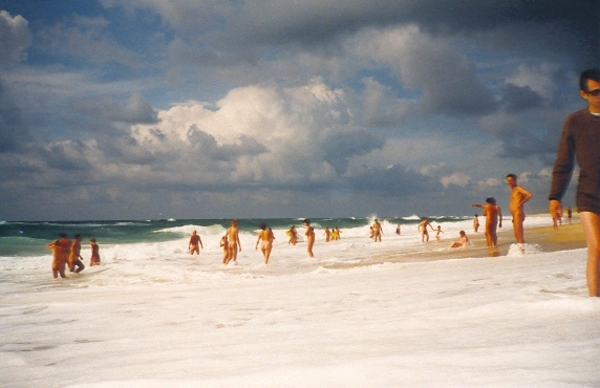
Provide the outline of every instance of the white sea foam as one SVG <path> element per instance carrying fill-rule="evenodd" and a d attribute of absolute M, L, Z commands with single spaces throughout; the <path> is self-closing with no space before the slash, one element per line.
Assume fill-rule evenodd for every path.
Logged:
<path fill-rule="evenodd" d="M 220 233 L 202 235 L 205 248 L 198 257 L 187 253 L 188 235 L 174 241 L 139 244 L 101 245 L 102 265 L 54 282 L 50 278 L 49 257 L 1 258 L 0 291 L 0 386 L 5 387 L 279 387 L 392 387 L 405 386 L 562 387 L 599 386 L 597 363 L 600 352 L 600 300 L 588 297 L 585 281 L 585 249 L 547 254 L 537 249 L 524 255 L 418 262 L 389 263 L 355 266 L 373 257 L 419 247 L 417 252 L 444 248 L 447 241 L 455 240 L 459 229 L 470 229 L 470 221 L 444 227 L 443 243 L 421 244 L 416 229 L 398 237 L 390 224 L 379 244 L 368 239 L 368 227 L 346 230 L 340 241 L 325 243 L 320 235 L 315 248 L 316 259 L 307 258 L 306 244 L 289 245 L 283 231 L 278 229 L 271 262 L 264 266 L 260 252 L 254 249 L 255 235 L 242 233 L 242 249 L 236 265 L 221 265 Z M 85 247 L 82 256 L 89 258 L 89 249 Z"/>

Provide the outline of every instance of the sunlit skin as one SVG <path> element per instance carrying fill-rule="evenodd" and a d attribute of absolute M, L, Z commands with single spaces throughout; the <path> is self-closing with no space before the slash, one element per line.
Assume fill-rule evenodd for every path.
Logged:
<path fill-rule="evenodd" d="M 429 235 L 427 230 L 427 226 L 429 226 L 433 232 L 434 230 L 433 226 L 429 223 L 429 222 L 427 218 L 426 218 L 418 225 L 418 229 L 421 234 L 422 243 L 423 242 L 428 242 L 429 238 Z"/>
<path fill-rule="evenodd" d="M 381 242 L 382 228 L 380 222 L 376 219 L 374 220 L 373 229 L 373 233 L 374 233 L 373 237 L 375 242 Z"/>
<path fill-rule="evenodd" d="M 271 230 L 266 228 L 266 225 L 261 224 L 261 230 L 258 234 L 258 236 L 255 248 L 257 250 L 260 243 L 262 239 L 261 250 L 264 257 L 264 264 L 268 264 L 268 263 L 272 249 L 272 243 L 274 239 L 273 234 Z"/>
<path fill-rule="evenodd" d="M 305 236 L 307 237 L 307 251 L 309 255 L 310 258 L 314 257 L 313 250 L 313 248 L 315 240 L 315 233 L 313 228 L 308 221 L 304 221 L 304 223 L 303 223 L 306 228 Z"/>
<path fill-rule="evenodd" d="M 533 197 L 531 193 L 517 184 L 517 180 L 515 178 L 508 176 L 506 181 L 511 190 L 509 206 L 509 209 L 513 217 L 513 224 L 514 234 L 518 244 L 524 244 L 524 232 L 523 223 L 525 219 L 525 213 L 523 205 Z"/>
<path fill-rule="evenodd" d="M 228 264 L 232 260 L 235 262 L 237 259 L 237 253 L 242 250 L 241 244 L 239 239 L 239 235 L 238 224 L 237 220 L 231 220 L 231 226 L 227 229 L 226 234 L 228 242 L 228 256 L 225 264 Z"/>
<path fill-rule="evenodd" d="M 460 238 L 459 240 L 452 243 L 447 247 L 449 248 L 456 248 L 467 247 L 469 240 L 464 231 L 461 231 L 459 232 Z"/>
<path fill-rule="evenodd" d="M 471 204 L 472 208 L 473 207 L 483 208 L 482 215 L 486 217 L 485 224 L 485 234 L 488 247 L 493 248 L 497 247 L 497 227 L 502 227 L 502 215 L 501 210 L 499 206 L 492 203 L 488 203 L 484 204 Z"/>
<path fill-rule="evenodd" d="M 224 252 L 224 255 L 222 260 L 223 264 L 227 264 L 229 260 L 229 256 L 228 241 L 227 236 L 223 236 L 221 239 L 220 243 L 220 247 L 222 247 Z"/>
<path fill-rule="evenodd" d="M 68 261 L 68 265 L 70 272 L 74 272 L 78 273 L 82 271 L 85 267 L 81 260 L 83 259 L 80 254 L 81 250 L 81 246 L 82 236 L 77 235 L 71 246 L 71 251 L 69 255 Z M 74 268 L 77 266 L 77 269 Z"/>
<path fill-rule="evenodd" d="M 600 297 L 600 277 L 599 273 L 600 251 L 600 215 L 587 211 L 583 211 L 579 213 L 587 244 L 588 249 L 587 254 L 586 278 L 589 295 L 595 297 Z M 588 103 L 588 108 L 591 113 L 600 113 L 600 96 L 594 96 L 588 92 L 600 89 L 600 82 L 588 79 L 586 91 L 580 89 L 580 94 Z M 550 200 L 549 205 L 549 213 L 554 218 L 563 211 L 561 202 L 557 200 Z"/>
<path fill-rule="evenodd" d="M 190 252 L 193 256 L 194 253 L 199 254 L 199 250 L 201 246 L 204 250 L 201 238 L 197 233 L 195 229 L 190 237 L 189 246 Z"/>

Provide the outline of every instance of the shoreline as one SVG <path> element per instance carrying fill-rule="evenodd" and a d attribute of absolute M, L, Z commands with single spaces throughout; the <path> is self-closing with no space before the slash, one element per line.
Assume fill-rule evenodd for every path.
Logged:
<path fill-rule="evenodd" d="M 488 249 L 484 232 L 481 227 L 479 233 L 467 232 L 471 245 L 466 248 L 448 248 L 449 244 L 458 238 L 443 240 L 437 243 L 432 233 L 428 243 L 419 243 L 397 250 L 387 250 L 362 259 L 360 262 L 348 263 L 339 262 L 326 265 L 327 268 L 349 268 L 353 267 L 387 263 L 408 263 L 429 262 L 442 260 L 508 256 L 511 247 L 515 242 L 512 228 L 498 229 L 498 246 L 494 249 Z M 584 234 L 578 217 L 574 214 L 571 225 L 564 223 L 555 230 L 552 226 L 537 226 L 528 228 L 525 220 L 525 240 L 527 245 L 534 245 L 539 250 L 535 253 L 547 253 L 586 248 L 587 246 Z"/>

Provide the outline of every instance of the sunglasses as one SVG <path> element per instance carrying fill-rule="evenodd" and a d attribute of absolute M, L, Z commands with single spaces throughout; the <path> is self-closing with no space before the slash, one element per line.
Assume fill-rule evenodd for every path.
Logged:
<path fill-rule="evenodd" d="M 600 89 L 594 89 L 596 90 L 586 91 L 585 92 L 586 94 L 594 96 L 600 96 Z"/>

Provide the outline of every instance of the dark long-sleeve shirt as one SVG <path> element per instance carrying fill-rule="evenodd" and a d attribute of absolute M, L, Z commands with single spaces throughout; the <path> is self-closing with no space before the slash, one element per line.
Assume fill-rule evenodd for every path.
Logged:
<path fill-rule="evenodd" d="M 549 195 L 549 199 L 561 200 L 567 189 L 574 167 L 574 159 L 579 164 L 580 169 L 577 192 L 577 205 L 580 211 L 600 211 L 600 117 L 594 115 L 586 108 L 575 112 L 568 116 L 563 126 L 557 155 L 552 175 L 552 182 Z"/>

